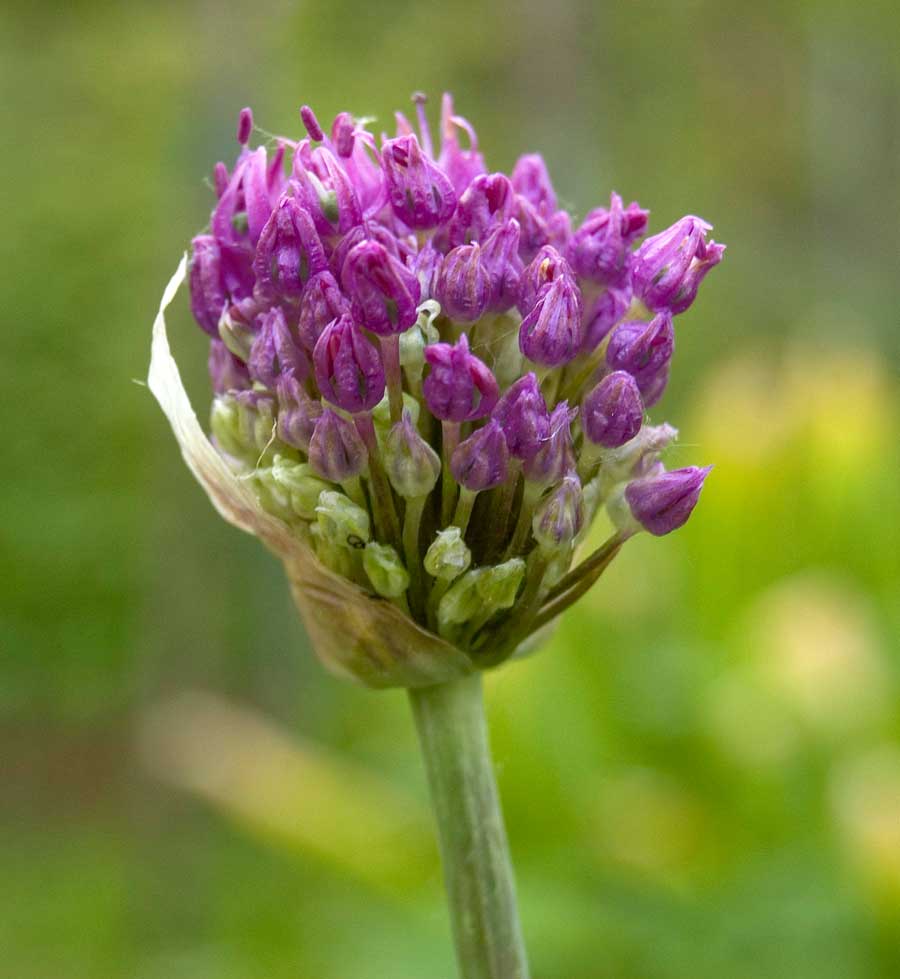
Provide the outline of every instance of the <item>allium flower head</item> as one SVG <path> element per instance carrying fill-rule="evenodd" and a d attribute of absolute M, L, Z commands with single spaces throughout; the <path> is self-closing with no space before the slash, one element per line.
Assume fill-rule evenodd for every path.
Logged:
<path fill-rule="evenodd" d="M 258 535 L 282 558 L 317 651 L 332 669 L 375 686 L 431 684 L 500 662 L 586 590 L 630 535 L 644 529 L 657 536 L 682 526 L 696 505 L 708 469 L 665 470 L 661 457 L 676 431 L 646 422 L 644 413 L 662 397 L 672 365 L 675 317 L 693 304 L 703 278 L 722 260 L 723 247 L 708 239 L 710 224 L 691 216 L 644 240 L 649 212 L 615 193 L 577 222 L 561 207 L 543 159 L 532 152 L 519 158 L 510 175 L 487 170 L 474 129 L 445 96 L 433 141 L 423 96 L 416 96 L 416 125 L 398 113 L 396 134 L 379 140 L 348 112 L 323 125 L 307 105 L 299 113 L 307 134 L 254 148 L 252 112 L 239 113 L 237 161 L 213 169 L 214 200 L 209 229 L 192 240 L 188 273 L 192 313 L 210 340 L 211 444 L 199 429 L 169 353 L 162 314 L 156 319 L 150 384 L 173 424 L 187 460 L 223 516 Z M 597 554 L 577 560 L 577 545 L 604 504 L 620 528 Z M 176 275 L 162 302 L 168 305 L 180 280 Z"/>

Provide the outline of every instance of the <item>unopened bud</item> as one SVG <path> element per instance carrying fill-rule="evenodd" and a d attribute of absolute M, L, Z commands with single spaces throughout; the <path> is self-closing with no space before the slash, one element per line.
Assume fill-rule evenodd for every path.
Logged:
<path fill-rule="evenodd" d="M 392 546 L 369 541 L 363 554 L 363 567 L 376 593 L 386 598 L 397 598 L 405 592 L 409 584 L 409 575 L 397 552 Z"/>
<path fill-rule="evenodd" d="M 318 526 L 324 539 L 333 545 L 355 549 L 362 549 L 370 537 L 370 525 L 368 513 L 343 494 L 336 491 L 325 491 L 320 496 L 315 510 Z"/>
<path fill-rule="evenodd" d="M 533 519 L 532 528 L 534 536 L 539 545 L 546 550 L 552 550 L 569 545 L 575 540 L 584 523 L 584 509 L 581 485 L 576 475 L 570 473 L 563 480 L 560 485 L 541 501 L 537 508 Z"/>
<path fill-rule="evenodd" d="M 471 562 L 472 553 L 464 541 L 460 527 L 450 526 L 438 532 L 425 554 L 424 565 L 426 572 L 433 577 L 449 582 L 454 580 L 467 570 Z"/>
<path fill-rule="evenodd" d="M 322 492 L 333 490 L 333 485 L 319 478 L 308 463 L 299 463 L 276 454 L 271 470 L 272 478 L 279 487 L 289 494 L 290 505 L 294 513 L 307 520 L 316 519 L 316 509 Z"/>
<path fill-rule="evenodd" d="M 404 413 L 403 418 L 391 428 L 384 445 L 384 465 L 393 489 L 402 497 L 409 499 L 425 496 L 434 488 L 441 471 L 441 463 L 437 454 L 418 433 L 409 413 Z"/>

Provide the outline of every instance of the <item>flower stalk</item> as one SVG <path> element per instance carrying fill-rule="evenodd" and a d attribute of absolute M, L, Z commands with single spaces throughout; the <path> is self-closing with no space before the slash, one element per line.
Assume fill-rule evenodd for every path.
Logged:
<path fill-rule="evenodd" d="M 517 907 L 512 865 L 490 753 L 480 672 L 456 681 L 410 691 L 410 699 L 428 779 L 437 830 L 460 979 L 528 979 L 529 972 Z"/>

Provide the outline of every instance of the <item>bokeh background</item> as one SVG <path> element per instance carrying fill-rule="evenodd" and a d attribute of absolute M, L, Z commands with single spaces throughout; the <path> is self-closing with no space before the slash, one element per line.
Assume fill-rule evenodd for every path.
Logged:
<path fill-rule="evenodd" d="M 886 3 L 666 0 L 650 3 L 408 2 L 9 3 L 0 8 L 4 341 L 0 365 L 6 459 L 0 489 L 0 974 L 18 979 L 442 979 L 454 969 L 414 735 L 403 694 L 361 691 L 329 678 L 312 657 L 275 560 L 217 517 L 183 465 L 164 419 L 145 387 L 150 325 L 163 285 L 212 206 L 203 175 L 233 153 L 236 110 L 250 103 L 264 129 L 296 133 L 301 101 L 329 120 L 340 108 L 375 116 L 385 126 L 414 89 L 455 91 L 458 109 L 475 122 L 490 165 L 507 169 L 521 150 L 542 150 L 562 196 L 579 215 L 616 190 L 650 208 L 654 231 L 690 211 L 707 217 L 730 250 L 679 327 L 673 386 L 653 415 L 681 428 L 675 461 L 717 464 L 692 523 L 671 538 L 635 540 L 541 654 L 489 680 L 490 717 L 535 979 L 889 979 L 900 974 L 900 327 L 900 7 Z M 170 321 L 173 342 L 196 401 L 205 397 L 204 341 L 180 299 Z"/>

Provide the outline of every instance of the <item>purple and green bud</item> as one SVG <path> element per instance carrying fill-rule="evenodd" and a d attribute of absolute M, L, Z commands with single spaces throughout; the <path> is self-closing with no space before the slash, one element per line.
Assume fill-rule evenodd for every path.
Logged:
<path fill-rule="evenodd" d="M 580 352 L 584 338 L 583 312 L 580 292 L 572 280 L 563 276 L 544 288 L 539 295 L 532 310 L 523 319 L 519 332 L 520 349 L 524 356 L 534 363 L 547 367 L 557 367 L 569 362 Z"/>
<path fill-rule="evenodd" d="M 482 259 L 482 251 L 478 243 L 455 247 L 443 258 L 435 285 L 435 297 L 440 304 L 445 315 L 455 321 L 469 323 L 477 321 L 487 309 L 492 296 L 492 280 L 487 266 Z"/>
<path fill-rule="evenodd" d="M 297 378 L 292 376 L 284 376 L 276 383 L 276 392 L 278 407 L 278 437 L 286 444 L 308 453 L 310 442 L 317 420 L 324 410 L 320 401 L 309 396 Z"/>
<path fill-rule="evenodd" d="M 655 311 L 668 310 L 674 315 L 685 311 L 694 301 L 701 281 L 713 266 L 721 261 L 726 246 L 705 239 L 712 226 L 696 216 L 686 216 L 664 231 L 646 240 L 635 254 L 632 273 L 635 294 L 650 309 Z"/>
<path fill-rule="evenodd" d="M 552 245 L 544 245 L 538 252 L 530 263 L 525 267 L 520 278 L 518 299 L 517 303 L 520 313 L 524 316 L 531 312 L 544 288 L 561 278 L 574 279 L 574 274 L 568 263 Z"/>
<path fill-rule="evenodd" d="M 191 309 L 198 325 L 213 338 L 219 337 L 219 321 L 228 301 L 222 277 L 220 246 L 214 237 L 209 235 L 201 235 L 194 238 L 191 243 L 190 282 Z"/>
<path fill-rule="evenodd" d="M 625 491 L 625 499 L 635 520 L 646 530 L 656 536 L 663 536 L 683 526 L 687 521 L 696 505 L 705 480 L 712 467 L 689 467 L 643 477 L 630 482 Z"/>
<path fill-rule="evenodd" d="M 571 424 L 578 415 L 578 408 L 570 409 L 566 400 L 556 405 L 550 416 L 548 436 L 541 442 L 536 452 L 524 460 L 522 470 L 527 480 L 540 486 L 549 486 L 561 480 L 563 476 L 575 467 L 576 461 L 571 432 Z"/>
<path fill-rule="evenodd" d="M 581 424 L 586 438 L 593 444 L 607 448 L 617 448 L 635 437 L 641 429 L 644 408 L 637 382 L 626 371 L 615 371 L 605 377 L 588 393 L 583 402 Z"/>
<path fill-rule="evenodd" d="M 305 354 L 291 334 L 284 315 L 280 307 L 275 306 L 262 316 L 259 330 L 253 342 L 247 364 L 251 377 L 256 381 L 273 390 L 281 377 L 291 377 L 303 382 L 309 372 L 309 363 Z"/>
<path fill-rule="evenodd" d="M 426 404 L 433 415 L 442 421 L 459 422 L 472 421 L 490 414 L 497 402 L 499 390 L 497 383 L 491 371 L 481 360 L 470 353 L 467 336 L 463 334 L 455 345 L 439 343 L 425 347 L 425 358 L 431 369 L 424 382 L 423 389 Z"/>
<path fill-rule="evenodd" d="M 316 381 L 324 398 L 346 411 L 355 414 L 373 409 L 381 400 L 385 392 L 385 376 L 379 351 L 356 326 L 348 314 L 326 326 L 316 344 L 313 355 Z"/>
<path fill-rule="evenodd" d="M 333 483 L 342 483 L 360 475 L 365 469 L 368 459 L 366 447 L 354 424 L 330 409 L 325 409 L 315 422 L 313 433 L 310 439 L 308 452 L 309 462 L 316 474 Z"/>
<path fill-rule="evenodd" d="M 516 196 L 509 178 L 500 173 L 481 174 L 473 180 L 459 198 L 456 210 L 448 226 L 448 239 L 451 247 L 477 242 L 483 242 L 490 231 L 496 226 L 504 223 L 514 216 Z"/>
<path fill-rule="evenodd" d="M 441 472 L 440 457 L 419 434 L 409 413 L 404 412 L 403 418 L 392 427 L 385 441 L 383 453 L 385 469 L 391 484 L 397 494 L 406 499 L 410 499 L 427 496 L 436 484 Z"/>
<path fill-rule="evenodd" d="M 523 266 L 519 253 L 520 225 L 514 218 L 497 227 L 486 237 L 481 252 L 481 260 L 488 272 L 490 285 L 487 310 L 498 313 L 505 312 L 515 305 L 518 299 Z"/>
<path fill-rule="evenodd" d="M 381 244 L 373 240 L 366 240 L 355 246 L 348 254 L 341 273 L 342 280 L 351 297 L 351 307 L 355 318 L 359 324 L 379 335 L 386 336 L 403 332 L 415 323 L 420 295 L 418 278 Z"/>
<path fill-rule="evenodd" d="M 231 353 L 222 340 L 213 338 L 210 342 L 210 348 L 208 360 L 208 369 L 213 390 L 217 394 L 222 394 L 230 390 L 248 389 L 251 385 L 250 375 L 245 362 Z"/>
<path fill-rule="evenodd" d="M 457 483 L 473 492 L 485 491 L 500 485 L 506 481 L 509 470 L 509 452 L 503 432 L 500 426 L 495 420 L 491 420 L 459 444 L 453 452 L 450 464 L 452 473 Z"/>
<path fill-rule="evenodd" d="M 350 305 L 332 274 L 328 270 L 317 273 L 309 279 L 301 302 L 297 330 L 300 341 L 309 352 L 313 350 L 321 334 L 329 323 L 349 312 Z"/>
<path fill-rule="evenodd" d="M 542 213 L 554 212 L 557 207 L 557 198 L 545 163 L 541 154 L 524 154 L 516 161 L 511 176 L 511 183 L 516 192 Z"/>
<path fill-rule="evenodd" d="M 511 456 L 521 460 L 527 460 L 533 456 L 548 437 L 550 430 L 550 415 L 534 373 L 529 373 L 513 384 L 501 397 L 491 415 L 501 425 Z"/>
<path fill-rule="evenodd" d="M 670 362 L 674 349 L 674 331 L 672 317 L 668 310 L 660 313 L 649 322 L 628 320 L 620 324 L 610 338 L 606 353 L 606 363 L 612 371 L 625 371 L 633 376 L 642 392 Z"/>
<path fill-rule="evenodd" d="M 560 485 L 543 498 L 536 509 L 532 524 L 532 533 L 540 548 L 549 551 L 569 546 L 574 542 L 584 525 L 584 508 L 581 484 L 576 474 L 570 473 L 564 477 Z"/>
<path fill-rule="evenodd" d="M 278 204 L 262 230 L 257 247 L 253 265 L 258 290 L 261 295 L 270 299 L 296 300 L 300 297 L 307 283 L 312 276 L 328 268 L 324 248 L 311 217 L 294 197 L 285 197 Z"/>
<path fill-rule="evenodd" d="M 415 135 L 411 134 L 386 141 L 383 146 L 381 157 L 385 175 L 389 201 L 394 213 L 410 228 L 417 230 L 433 229 L 450 219 L 456 207 L 457 197 L 450 179 L 440 168 L 424 154 Z"/>
<path fill-rule="evenodd" d="M 567 258 L 578 276 L 603 285 L 621 284 L 622 278 L 627 276 L 631 244 L 645 233 L 649 212 L 640 208 L 636 202 L 631 202 L 626 209 L 619 194 L 612 193 L 609 209 L 598 208 L 588 213 L 579 229 L 574 233 L 568 243 Z"/>

